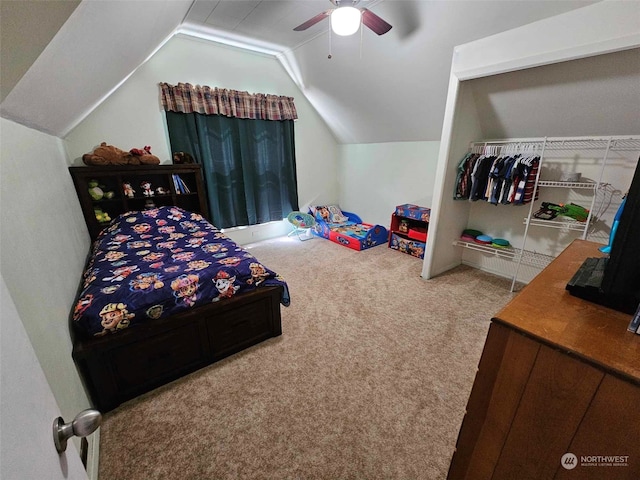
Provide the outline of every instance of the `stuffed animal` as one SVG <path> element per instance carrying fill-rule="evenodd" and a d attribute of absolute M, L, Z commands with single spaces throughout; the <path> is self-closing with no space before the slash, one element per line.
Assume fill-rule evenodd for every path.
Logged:
<path fill-rule="evenodd" d="M 101 200 L 104 196 L 104 192 L 96 180 L 91 180 L 88 184 L 89 190 L 89 194 L 93 200 L 97 201 Z"/>
<path fill-rule="evenodd" d="M 102 142 L 92 153 L 83 154 L 82 160 L 87 165 L 138 165 L 142 164 L 147 165 L 156 165 L 160 163 L 159 158 L 150 153 L 150 147 L 146 147 L 143 150 L 133 149 L 136 153 L 128 152 Z"/>
<path fill-rule="evenodd" d="M 99 184 L 97 180 L 94 179 L 88 182 L 89 194 L 93 200 L 98 201 L 102 199 L 110 200 L 114 198 L 116 192 L 110 191 L 106 191 L 104 186 Z"/>
<path fill-rule="evenodd" d="M 186 152 L 174 152 L 173 157 L 173 163 L 176 164 L 191 164 L 195 163 L 193 156 Z"/>
<path fill-rule="evenodd" d="M 94 212 L 96 219 L 99 223 L 107 223 L 111 221 L 111 219 L 108 213 L 103 211 L 102 209 L 98 207 L 94 207 Z"/>
<path fill-rule="evenodd" d="M 123 192 L 127 197 L 132 198 L 134 197 L 135 191 L 129 182 L 124 182 L 123 185 Z"/>
<path fill-rule="evenodd" d="M 145 180 L 141 182 L 140 187 L 142 188 L 144 197 L 145 196 L 149 196 L 149 197 L 154 195 L 154 191 L 153 190 L 150 182 L 146 180 Z"/>
<path fill-rule="evenodd" d="M 152 154 L 151 153 L 151 147 L 146 145 L 143 149 L 139 149 L 135 148 L 130 150 L 129 154 L 130 153 L 138 158 L 141 164 L 146 164 L 144 165 L 153 164 L 159 164 L 160 162 L 159 158 Z"/>

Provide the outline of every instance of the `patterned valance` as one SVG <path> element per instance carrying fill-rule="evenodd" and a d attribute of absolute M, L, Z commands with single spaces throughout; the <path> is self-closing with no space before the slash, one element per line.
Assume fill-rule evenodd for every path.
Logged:
<path fill-rule="evenodd" d="M 246 92 L 208 87 L 181 83 L 175 86 L 164 83 L 160 83 L 163 110 L 184 113 L 195 113 L 251 119 L 276 120 L 290 120 L 297 119 L 297 112 L 292 97 L 280 96 L 257 93 L 252 95 Z"/>

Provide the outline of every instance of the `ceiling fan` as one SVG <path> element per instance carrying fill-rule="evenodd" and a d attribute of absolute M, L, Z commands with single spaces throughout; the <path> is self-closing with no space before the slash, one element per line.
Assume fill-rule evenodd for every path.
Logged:
<path fill-rule="evenodd" d="M 355 0 L 342 2 L 341 0 L 328 0 L 337 7 L 323 12 L 315 16 L 293 29 L 295 31 L 303 31 L 330 16 L 332 29 L 336 34 L 345 36 L 355 33 L 358 29 L 361 23 L 370 29 L 378 35 L 382 35 L 388 32 L 392 27 L 390 24 L 366 8 L 356 8 L 355 6 L 361 0 Z"/>

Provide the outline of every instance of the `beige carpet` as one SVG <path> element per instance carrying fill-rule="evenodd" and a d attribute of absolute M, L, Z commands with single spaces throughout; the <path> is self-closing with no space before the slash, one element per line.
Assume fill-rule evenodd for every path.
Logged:
<path fill-rule="evenodd" d="M 420 277 L 422 261 L 382 246 L 359 252 L 316 238 L 301 243 L 298 239 L 276 239 L 247 246 L 260 261 L 286 278 L 293 303 L 283 310 L 283 334 L 125 404 L 105 416 L 101 432 L 99 480 L 202 479 L 445 479 L 491 317 L 511 298 L 508 281 L 462 265 L 429 282 Z"/>

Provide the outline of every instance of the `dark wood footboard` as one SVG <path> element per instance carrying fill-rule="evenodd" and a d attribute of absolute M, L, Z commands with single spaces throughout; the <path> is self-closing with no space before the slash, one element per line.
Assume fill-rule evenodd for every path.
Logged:
<path fill-rule="evenodd" d="M 263 287 L 251 292 L 217 303 L 201 306 L 176 315 L 124 330 L 111 336 L 97 337 L 87 339 L 73 338 L 73 356 L 95 408 L 104 413 L 116 408 L 119 404 L 272 337 L 281 335 L 280 302 L 282 287 Z"/>

